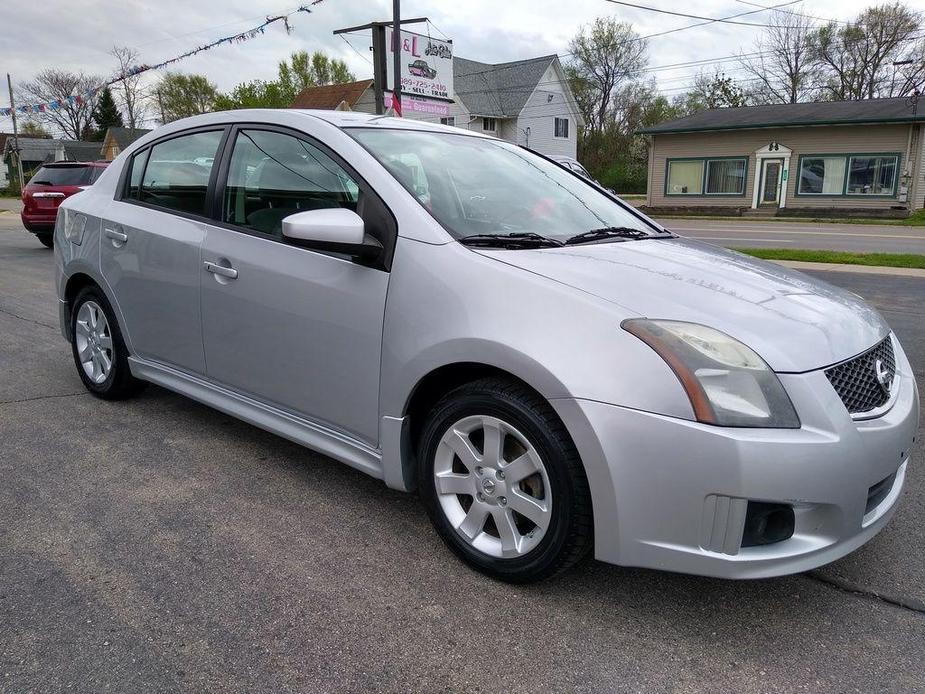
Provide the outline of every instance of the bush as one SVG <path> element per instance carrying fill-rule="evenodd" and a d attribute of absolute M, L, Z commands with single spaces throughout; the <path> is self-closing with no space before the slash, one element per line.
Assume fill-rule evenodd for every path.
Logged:
<path fill-rule="evenodd" d="M 637 193 L 645 193 L 647 185 L 647 175 L 645 170 L 640 170 L 621 164 L 614 164 L 598 174 L 597 179 L 602 185 L 620 194 Z"/>

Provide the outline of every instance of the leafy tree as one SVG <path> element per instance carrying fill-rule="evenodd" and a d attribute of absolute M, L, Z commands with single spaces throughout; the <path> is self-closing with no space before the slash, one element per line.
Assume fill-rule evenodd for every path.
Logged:
<path fill-rule="evenodd" d="M 37 122 L 29 120 L 19 125 L 19 135 L 23 137 L 42 138 L 51 138 L 51 134 L 44 126 Z"/>
<path fill-rule="evenodd" d="M 637 79 L 648 62 L 646 41 L 636 33 L 632 26 L 610 17 L 598 17 L 589 25 L 582 26 L 569 45 L 572 58 L 567 71 L 588 129 L 592 131 L 604 131 L 610 117 L 616 92 L 630 82 Z"/>
<path fill-rule="evenodd" d="M 217 88 L 205 76 L 167 72 L 156 89 L 156 99 L 162 122 L 166 123 L 182 118 L 209 112 L 213 110 L 218 94 Z"/>
<path fill-rule="evenodd" d="M 925 78 L 925 69 L 916 70 L 917 78 L 903 80 L 896 84 L 893 62 L 910 59 L 921 64 L 925 59 L 922 41 L 916 45 L 910 43 L 922 27 L 923 19 L 921 14 L 898 2 L 867 8 L 850 24 L 840 26 L 830 23 L 818 29 L 811 37 L 815 57 L 826 71 L 825 92 L 833 100 L 850 100 L 907 95 L 920 86 Z"/>
<path fill-rule="evenodd" d="M 110 88 L 106 87 L 100 92 L 93 118 L 96 125 L 96 130 L 92 135 L 90 139 L 100 141 L 104 138 L 106 132 L 109 127 L 124 127 L 122 116 L 113 98 Z"/>
<path fill-rule="evenodd" d="M 92 116 L 96 103 L 96 97 L 83 98 L 87 92 L 99 86 L 104 80 L 97 76 L 55 68 L 41 70 L 32 81 L 20 84 L 18 89 L 17 101 L 22 104 L 47 103 L 60 100 L 62 105 L 56 109 L 48 109 L 31 117 L 40 123 L 61 131 L 65 138 L 78 140 L 92 122 Z M 68 97 L 80 96 L 69 102 Z"/>
<path fill-rule="evenodd" d="M 693 88 L 683 95 L 675 100 L 674 107 L 682 115 L 688 115 L 702 111 L 716 108 L 739 107 L 747 105 L 748 99 L 745 93 L 732 78 L 721 72 L 709 73 L 701 71 L 695 79 Z"/>
<path fill-rule="evenodd" d="M 239 84 L 229 93 L 218 97 L 215 104 L 216 111 L 239 108 L 286 108 L 291 106 L 296 97 L 303 89 L 314 86 L 355 81 L 355 77 L 349 70 L 343 61 L 330 58 L 318 50 L 311 55 L 306 51 L 294 52 L 287 61 L 280 62 L 278 68 L 278 79 L 273 81 L 256 80 Z"/>

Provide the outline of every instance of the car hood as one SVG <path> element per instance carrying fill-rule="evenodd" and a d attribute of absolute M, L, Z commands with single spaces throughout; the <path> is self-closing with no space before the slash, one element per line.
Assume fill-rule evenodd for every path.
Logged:
<path fill-rule="evenodd" d="M 856 295 L 793 270 L 700 242 L 678 238 L 592 244 L 533 250 L 478 250 L 481 254 L 570 286 L 625 308 L 629 313 L 650 318 L 683 320 L 707 325 L 731 335 L 758 352 L 776 372 L 804 372 L 833 364 L 863 352 L 885 337 L 890 330 L 878 312 Z"/>

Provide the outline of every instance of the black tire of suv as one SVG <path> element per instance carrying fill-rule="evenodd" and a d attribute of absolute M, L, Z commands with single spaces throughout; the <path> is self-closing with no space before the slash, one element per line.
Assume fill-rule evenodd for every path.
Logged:
<path fill-rule="evenodd" d="M 46 233 L 36 233 L 37 239 L 47 248 L 54 248 L 54 239 L 53 232 L 48 232 Z"/>
<path fill-rule="evenodd" d="M 132 376 L 128 361 L 129 354 L 124 342 L 121 331 L 113 310 L 105 295 L 98 287 L 88 286 L 80 291 L 73 302 L 70 312 L 70 328 L 72 353 L 77 372 L 87 390 L 96 397 L 106 400 L 120 400 L 134 396 L 146 387 L 147 383 Z M 113 346 L 112 368 L 106 380 L 98 384 L 88 378 L 81 364 L 77 350 L 76 329 L 77 316 L 80 308 L 84 303 L 91 300 L 103 309 L 110 330 Z"/>
<path fill-rule="evenodd" d="M 431 411 L 420 439 L 418 453 L 418 473 L 419 491 L 429 516 L 438 533 L 457 556 L 479 571 L 496 579 L 511 583 L 531 583 L 551 577 L 568 569 L 589 555 L 593 545 L 593 520 L 591 496 L 583 466 L 569 434 L 546 400 L 528 388 L 516 382 L 497 378 L 485 378 L 462 386 L 446 394 Z M 439 502 L 434 481 L 434 460 L 440 440 L 448 428 L 460 419 L 472 415 L 488 415 L 497 417 L 516 427 L 533 445 L 541 457 L 549 477 L 554 502 L 550 524 L 545 536 L 536 548 L 521 557 L 506 559 L 492 557 L 474 548 L 462 539 L 446 518 Z"/>

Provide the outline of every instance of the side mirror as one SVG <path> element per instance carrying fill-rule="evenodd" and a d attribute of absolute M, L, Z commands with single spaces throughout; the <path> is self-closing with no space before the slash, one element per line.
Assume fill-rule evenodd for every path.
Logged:
<path fill-rule="evenodd" d="M 345 208 L 325 208 L 292 214 L 282 220 L 282 236 L 295 245 L 334 252 L 342 253 L 366 260 L 373 260 L 379 256 L 382 251 L 382 246 L 377 240 L 365 233 L 365 224 L 362 218 L 354 212 Z"/>

